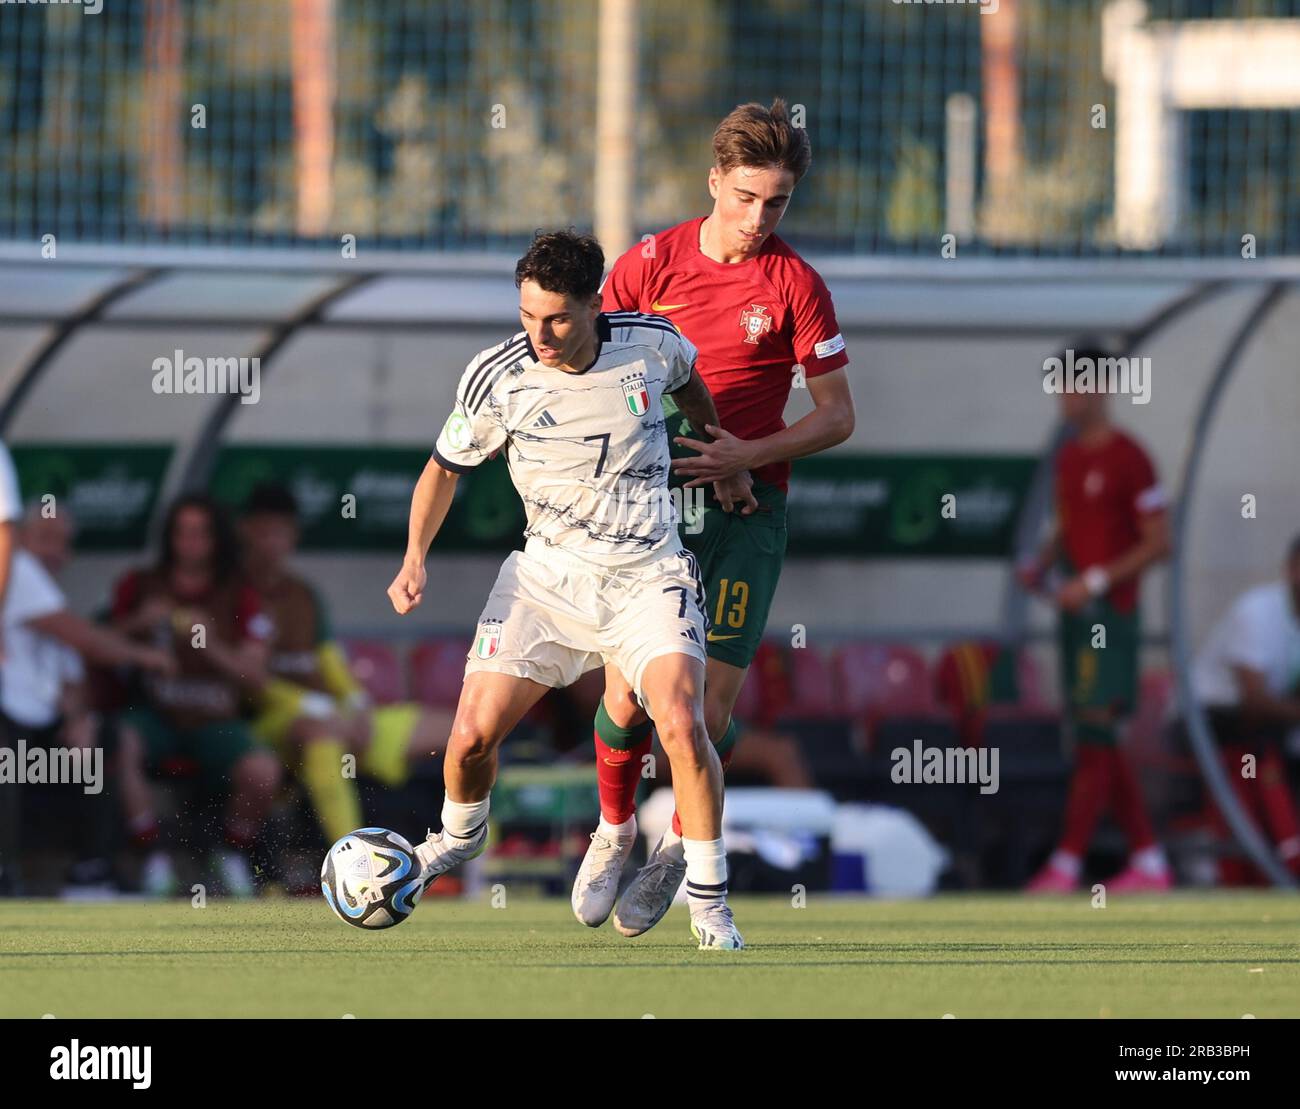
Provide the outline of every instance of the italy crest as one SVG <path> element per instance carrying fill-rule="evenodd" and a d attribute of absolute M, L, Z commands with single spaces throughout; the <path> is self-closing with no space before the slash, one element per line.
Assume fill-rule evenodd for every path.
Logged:
<path fill-rule="evenodd" d="M 479 625 L 475 648 L 475 655 L 481 659 L 489 659 L 495 656 L 498 650 L 502 631 L 500 621 L 490 620 Z"/>
<path fill-rule="evenodd" d="M 635 416 L 644 415 L 648 410 L 650 400 L 644 376 L 638 375 L 622 379 L 622 387 L 626 405 L 631 414 Z"/>

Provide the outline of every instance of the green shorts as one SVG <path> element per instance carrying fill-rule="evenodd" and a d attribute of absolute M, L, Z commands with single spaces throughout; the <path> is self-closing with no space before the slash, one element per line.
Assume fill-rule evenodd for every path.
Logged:
<path fill-rule="evenodd" d="M 774 486 L 756 480 L 752 491 L 760 508 L 749 516 L 723 511 L 709 486 L 683 492 L 683 518 L 678 528 L 682 543 L 696 556 L 707 595 L 707 610 L 712 626 L 707 635 L 707 656 L 742 669 L 750 665 L 761 642 L 782 569 L 787 543 L 786 492 Z M 669 399 L 665 397 L 665 414 L 672 457 L 690 456 L 693 452 L 672 442 L 676 435 L 698 438 Z M 704 492 L 702 511 L 694 513 L 692 495 Z M 682 480 L 673 476 L 670 485 L 680 487 Z"/>
<path fill-rule="evenodd" d="M 1071 715 L 1087 709 L 1110 708 L 1122 715 L 1132 710 L 1136 703 L 1138 689 L 1139 615 L 1137 610 L 1126 613 L 1119 612 L 1104 598 L 1095 598 L 1078 612 L 1062 612 L 1060 622 L 1060 654 L 1062 669 L 1062 688 L 1066 705 Z M 1094 646 L 1094 639 L 1099 640 L 1104 628 L 1104 646 Z"/>
<path fill-rule="evenodd" d="M 197 764 L 204 779 L 211 787 L 229 787 L 233 767 L 247 755 L 263 748 L 254 738 L 249 725 L 241 719 L 213 722 L 194 729 L 177 729 L 151 708 L 138 707 L 127 710 L 122 716 L 122 722 L 136 728 L 144 742 L 147 765 L 151 771 L 157 770 L 167 758 L 182 758 L 192 760 Z"/>

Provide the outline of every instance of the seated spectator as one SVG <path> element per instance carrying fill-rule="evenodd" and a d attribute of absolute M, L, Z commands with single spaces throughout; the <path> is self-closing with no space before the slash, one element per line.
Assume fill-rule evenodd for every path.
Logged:
<path fill-rule="evenodd" d="M 269 679 L 262 691 L 254 727 L 257 738 L 277 750 L 289 765 L 295 767 L 308 793 L 325 836 L 332 842 L 363 824 L 355 778 L 344 770 L 344 755 L 354 754 L 358 770 L 392 788 L 403 784 L 416 761 L 432 758 L 445 750 L 454 714 L 413 703 L 372 706 L 365 691 L 351 672 L 342 647 L 335 641 L 325 603 L 317 591 L 289 567 L 300 536 L 298 505 L 289 489 L 268 483 L 255 489 L 241 511 L 245 578 L 255 590 L 272 626 Z"/>
<path fill-rule="evenodd" d="M 1191 676 L 1193 693 L 1206 712 L 1220 746 L 1228 776 L 1243 807 L 1271 835 L 1280 860 L 1294 874 L 1300 877 L 1300 826 L 1286 776 L 1281 748 L 1287 732 L 1300 723 L 1300 540 L 1298 535 L 1290 545 L 1282 579 L 1245 590 L 1215 625 L 1194 662 Z M 1225 879 L 1245 879 L 1252 871 L 1230 864 L 1224 871 Z M 1243 773 L 1246 756 L 1255 756 L 1254 777 Z M 1220 816 L 1221 831 L 1227 832 Z"/>
<path fill-rule="evenodd" d="M 144 888 L 159 895 L 174 891 L 177 882 L 167 853 L 157 849 L 158 825 L 148 772 L 156 772 L 175 759 L 196 764 L 207 791 L 228 796 L 224 818 L 224 845 L 213 852 L 211 863 L 228 894 L 247 897 L 255 891 L 247 855 L 267 815 L 281 779 L 279 759 L 256 741 L 246 720 L 240 717 L 242 699 L 259 691 L 264 682 L 269 626 L 254 592 L 240 581 L 234 532 L 221 509 L 208 496 L 193 494 L 178 499 L 167 513 L 160 556 L 152 567 L 129 572 L 114 586 L 111 623 L 134 640 L 174 652 L 179 671 L 174 675 L 149 674 L 123 715 L 120 731 L 120 780 L 135 845 L 149 852 L 144 869 Z"/>
<path fill-rule="evenodd" d="M 175 672 L 175 661 L 168 652 L 136 643 L 121 635 L 98 626 L 70 611 L 55 578 L 69 559 L 73 526 L 66 508 L 46 515 L 39 504 L 29 507 L 19 528 L 3 610 L 4 657 L 0 666 L 0 711 L 10 740 L 24 739 L 28 747 L 92 747 L 98 739 L 99 723 L 85 698 L 83 658 L 95 664 L 133 666 L 163 674 Z M 0 800 L 10 806 L 9 827 L 17 828 L 17 804 L 22 790 L 0 789 Z M 0 856 L 17 853 L 16 835 L 12 844 L 0 843 Z M 7 874 L 16 871 L 16 861 L 0 857 L 0 866 Z"/>

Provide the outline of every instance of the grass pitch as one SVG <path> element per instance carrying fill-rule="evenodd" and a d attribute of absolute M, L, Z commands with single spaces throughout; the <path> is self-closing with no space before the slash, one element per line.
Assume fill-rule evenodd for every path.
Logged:
<path fill-rule="evenodd" d="M 0 1017 L 343 1017 L 745 1017 L 750 1016 L 975 1017 L 1300 1017 L 1300 898 L 1283 894 L 1188 894 L 1111 901 L 1107 909 L 1092 909 L 1087 895 L 1039 901 L 1013 896 L 945 896 L 923 901 L 887 902 L 810 895 L 807 908 L 793 909 L 788 899 L 739 897 L 732 902 L 749 947 L 740 953 L 694 951 L 685 908 L 675 908 L 656 929 L 636 941 L 576 924 L 566 902 L 512 899 L 506 908 L 432 898 L 400 927 L 373 934 L 349 928 L 317 900 L 210 901 L 203 910 L 185 904 L 0 901 Z"/>

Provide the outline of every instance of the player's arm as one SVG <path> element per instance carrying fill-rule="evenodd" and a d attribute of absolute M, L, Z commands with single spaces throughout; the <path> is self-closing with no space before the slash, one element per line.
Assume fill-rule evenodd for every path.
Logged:
<path fill-rule="evenodd" d="M 408 543 L 401 568 L 386 592 L 398 615 L 404 615 L 420 604 L 426 580 L 425 558 L 450 509 L 459 475 L 470 472 L 501 449 L 508 441 L 505 416 L 493 394 L 494 381 L 504 370 L 500 360 L 507 358 L 510 345 L 515 339 L 472 358 L 459 383 L 455 405 L 443 427 L 413 492 L 408 527 Z"/>
<path fill-rule="evenodd" d="M 855 412 L 847 375 L 843 367 L 806 380 L 814 409 L 792 425 L 768 436 L 753 440 L 741 439 L 714 425 L 704 429 L 714 438 L 712 443 L 699 443 L 679 436 L 678 444 L 695 448 L 699 455 L 673 460 L 674 470 L 690 479 L 685 484 L 689 488 L 744 470 L 752 470 L 776 462 L 802 458 L 843 442 L 852 434 L 855 426 Z"/>
<path fill-rule="evenodd" d="M 426 579 L 425 561 L 430 547 L 445 519 L 451 505 L 459 475 L 443 467 L 435 457 L 430 457 L 413 492 L 408 527 L 408 542 L 402 566 L 387 592 L 396 612 L 403 615 L 420 604 Z"/>
<path fill-rule="evenodd" d="M 268 665 L 270 659 L 269 624 L 261 609 L 256 593 L 247 585 L 239 591 L 236 622 L 240 638 L 235 643 L 228 642 L 212 632 L 217 626 L 215 616 L 199 608 L 181 607 L 172 613 L 173 630 L 182 637 L 190 637 L 195 627 L 202 625 L 207 629 L 202 650 L 204 661 L 243 689 L 259 695 L 269 679 Z"/>
<path fill-rule="evenodd" d="M 1264 673 L 1251 667 L 1235 664 L 1232 669 L 1240 694 L 1240 707 L 1248 716 L 1261 721 L 1274 721 L 1290 724 L 1300 724 L 1300 700 L 1295 697 L 1280 697 L 1269 690 Z"/>
<path fill-rule="evenodd" d="M 141 645 L 110 629 L 101 627 L 65 609 L 29 620 L 27 626 L 66 645 L 90 662 L 108 666 L 127 665 L 168 673 L 175 672 L 175 660 L 166 652 Z"/>
<path fill-rule="evenodd" d="M 696 431 L 702 434 L 715 434 L 720 422 L 712 396 L 693 364 L 686 384 L 671 394 L 678 408 Z M 758 503 L 752 492 L 753 479 L 746 468 L 713 481 L 715 495 L 724 511 L 730 512 L 739 504 L 743 515 L 748 515 L 757 509 Z M 677 441 L 697 448 L 700 441 L 679 437 Z"/>

